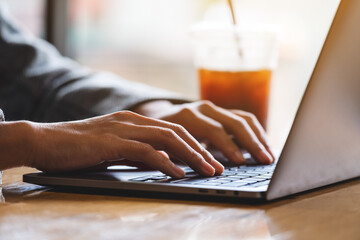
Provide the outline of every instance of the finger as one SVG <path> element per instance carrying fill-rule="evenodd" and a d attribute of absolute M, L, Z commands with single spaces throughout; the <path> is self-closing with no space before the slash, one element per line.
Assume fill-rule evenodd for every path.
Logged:
<path fill-rule="evenodd" d="M 214 119 L 222 124 L 227 130 L 235 135 L 235 137 L 240 144 L 245 147 L 254 158 L 261 163 L 265 164 L 269 164 L 273 162 L 273 158 L 260 141 L 254 132 L 246 121 L 242 118 L 234 114 L 229 111 L 216 106 L 212 104 L 206 104 L 201 107 L 201 111 L 206 115 Z"/>
<path fill-rule="evenodd" d="M 230 111 L 233 112 L 233 113 L 245 119 L 256 135 L 257 137 L 264 146 L 266 148 L 273 158 L 274 160 L 275 158 L 275 157 L 272 151 L 268 140 L 267 135 L 260 123 L 254 115 L 248 112 L 246 112 L 244 111 L 235 109 Z"/>
<path fill-rule="evenodd" d="M 132 140 L 128 140 L 119 138 L 117 145 L 117 148 L 119 153 L 119 157 L 125 158 L 129 160 L 136 161 L 140 161 L 146 165 L 158 170 L 174 178 L 181 178 L 185 176 L 184 171 L 178 167 L 166 157 L 162 154 L 155 150 L 151 145 Z"/>
<path fill-rule="evenodd" d="M 120 120 L 124 120 L 140 125 L 145 125 L 143 126 L 149 125 L 167 128 L 172 130 L 182 139 L 194 150 L 202 156 L 205 161 L 211 165 L 211 167 L 215 169 L 215 173 L 218 175 L 223 172 L 224 168 L 218 161 L 214 159 L 212 155 L 183 127 L 182 126 L 165 121 L 149 118 L 134 113 L 130 113 L 124 117 L 122 114 Z M 195 160 L 189 159 L 185 159 L 181 159 L 184 161 L 191 167 L 193 166 L 199 169 L 199 165 L 203 165 L 203 169 L 205 168 L 209 173 L 211 169 L 206 163 L 197 164 L 192 162 Z"/>
<path fill-rule="evenodd" d="M 137 125 L 129 124 L 122 133 L 122 137 L 142 142 L 149 144 L 153 147 L 158 150 L 162 150 L 169 153 L 184 162 L 188 165 L 193 169 L 199 173 L 206 176 L 214 176 L 215 170 L 203 157 L 200 153 L 196 151 L 171 129 L 155 126 L 149 126 Z"/>
<path fill-rule="evenodd" d="M 246 160 L 238 147 L 231 138 L 222 125 L 222 124 L 213 119 L 201 114 L 202 113 L 196 113 L 197 119 L 192 125 L 192 127 L 197 128 L 197 134 L 199 137 L 207 139 L 218 149 L 231 161 L 237 164 L 245 164 Z"/>
<path fill-rule="evenodd" d="M 219 175 L 223 173 L 224 169 L 223 165 L 216 160 L 196 139 L 183 127 L 180 125 L 164 121 L 158 120 L 150 119 L 151 123 L 155 126 L 171 129 L 181 138 L 193 149 L 197 152 L 201 154 L 205 161 L 211 165 L 215 170 L 215 175 Z M 196 123 L 197 119 L 193 119 L 193 122 L 196 126 Z M 143 124 L 145 122 L 138 122 L 139 124 Z"/>

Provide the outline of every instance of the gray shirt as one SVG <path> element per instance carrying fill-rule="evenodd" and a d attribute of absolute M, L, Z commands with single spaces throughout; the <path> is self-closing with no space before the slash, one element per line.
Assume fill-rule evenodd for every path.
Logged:
<path fill-rule="evenodd" d="M 20 28 L 10 16 L 4 6 L 0 4 L 0 107 L 6 115 L 7 120 L 30 120 L 44 122 L 61 121 L 81 119 L 127 109 L 132 109 L 139 104 L 149 100 L 162 99 L 183 102 L 182 98 L 176 94 L 142 84 L 131 82 L 110 73 L 91 71 L 68 58 L 62 57 L 54 47 L 46 42 L 31 35 Z"/>
<path fill-rule="evenodd" d="M 2 171 L 0 171 L 0 201 L 1 203 L 2 195 L 2 189 L 1 185 L 2 183 Z M 4 115 L 1 109 L 0 110 L 0 122 L 5 121 Z"/>

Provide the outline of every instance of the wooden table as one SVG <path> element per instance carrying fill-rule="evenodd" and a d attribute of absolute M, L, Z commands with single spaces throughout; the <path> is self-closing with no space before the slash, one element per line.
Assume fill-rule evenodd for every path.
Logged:
<path fill-rule="evenodd" d="M 108 195 L 98 195 L 82 193 L 72 193 L 58 192 L 48 188 L 22 183 L 21 178 L 23 173 L 35 171 L 28 168 L 20 168 L 5 171 L 3 177 L 3 199 L 0 205 L 0 239 L 175 239 L 360 239 L 360 180 L 356 180 L 270 203 L 255 204 L 249 203 L 214 203 L 185 200 L 142 198 Z"/>

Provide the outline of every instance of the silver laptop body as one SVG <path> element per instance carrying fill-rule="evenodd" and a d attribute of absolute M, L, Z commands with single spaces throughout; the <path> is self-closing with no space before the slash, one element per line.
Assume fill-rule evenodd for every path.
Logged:
<path fill-rule="evenodd" d="M 187 175 L 186 179 L 174 180 L 156 171 L 109 170 L 100 172 L 77 172 L 56 174 L 40 173 L 27 174 L 22 177 L 25 182 L 49 186 L 58 186 L 81 187 L 120 190 L 134 190 L 144 192 L 180 193 L 194 195 L 215 196 L 223 196 L 237 198 L 259 198 L 271 200 L 331 184 L 360 176 L 360 25 L 360 0 L 342 0 L 337 12 L 317 63 L 304 95 L 288 138 L 276 165 L 268 166 L 235 166 L 227 168 L 222 176 L 210 178 L 202 178 L 186 167 Z"/>

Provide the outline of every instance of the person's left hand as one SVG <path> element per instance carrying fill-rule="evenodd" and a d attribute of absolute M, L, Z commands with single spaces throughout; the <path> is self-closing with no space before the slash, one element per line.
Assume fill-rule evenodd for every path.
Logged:
<path fill-rule="evenodd" d="M 224 154 L 228 159 L 237 164 L 245 164 L 245 160 L 238 146 L 235 141 L 249 152 L 255 160 L 263 164 L 270 164 L 274 162 L 274 157 L 267 140 L 266 133 L 254 115 L 250 113 L 239 110 L 229 110 L 219 107 L 208 101 L 199 101 L 191 103 L 181 104 L 172 104 L 167 101 L 154 101 L 143 104 L 134 110 L 143 115 L 179 124 L 183 126 L 191 134 L 196 138 L 200 140 L 207 140 Z"/>

